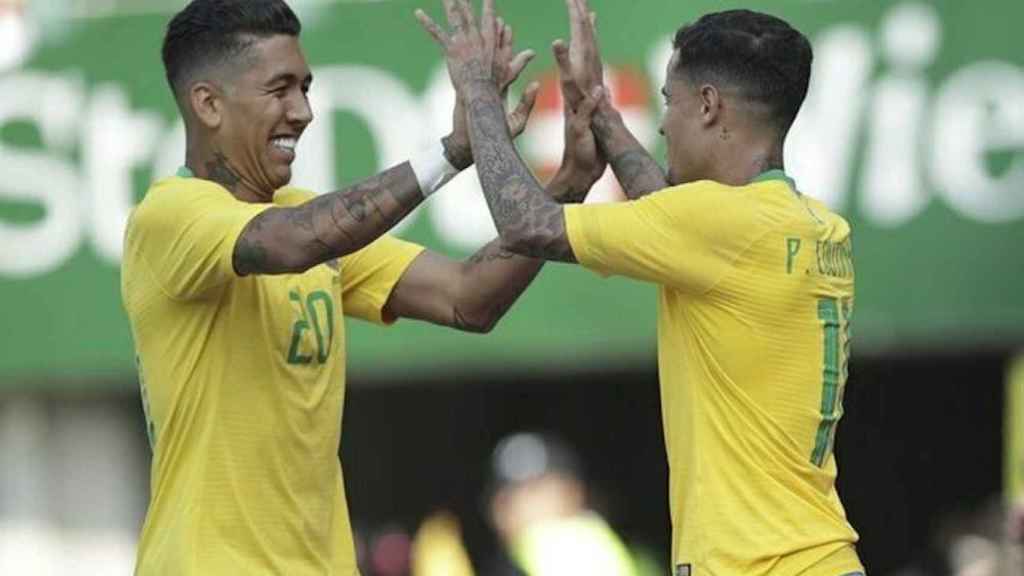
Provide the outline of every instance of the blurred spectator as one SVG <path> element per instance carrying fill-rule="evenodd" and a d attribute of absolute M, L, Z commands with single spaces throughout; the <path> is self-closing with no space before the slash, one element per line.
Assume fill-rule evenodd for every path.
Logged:
<path fill-rule="evenodd" d="M 439 512 L 430 516 L 420 527 L 415 536 L 412 552 L 412 576 L 474 576 L 471 562 L 462 542 L 461 531 L 457 519 L 449 512 Z"/>
<path fill-rule="evenodd" d="M 504 566 L 497 566 L 486 574 L 521 574 L 539 576 L 570 574 L 587 574 L 593 576 L 635 576 L 637 572 L 632 559 L 625 545 L 601 516 L 587 507 L 587 495 L 578 459 L 571 449 L 555 439 L 532 433 L 521 433 L 510 436 L 499 443 L 492 456 L 493 484 L 490 501 L 491 519 L 508 555 Z"/>
<path fill-rule="evenodd" d="M 956 512 L 947 517 L 938 538 L 938 546 L 946 552 L 949 573 L 955 576 L 1019 576 L 1024 573 L 1024 558 L 1020 544 L 1014 542 L 1003 528 L 1006 524 L 1006 518 L 1014 518 L 1018 510 L 1006 507 L 1001 498 L 995 497 L 988 504 Z"/>
<path fill-rule="evenodd" d="M 587 505 L 587 491 L 578 457 L 573 450 L 557 439 L 534 433 L 518 433 L 499 441 L 491 457 L 491 479 L 486 501 L 487 512 L 502 545 L 502 552 L 476 573 L 464 545 L 458 520 L 450 512 L 442 511 L 429 516 L 417 531 L 412 547 L 412 576 L 542 576 L 571 574 L 587 574 L 593 576 L 651 576 L 665 573 L 655 556 L 644 549 L 630 550 L 602 517 Z"/>

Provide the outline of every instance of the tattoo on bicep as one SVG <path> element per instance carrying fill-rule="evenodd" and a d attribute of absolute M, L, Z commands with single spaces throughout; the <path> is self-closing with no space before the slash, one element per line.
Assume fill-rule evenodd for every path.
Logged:
<path fill-rule="evenodd" d="M 320 196 L 297 207 L 268 209 L 253 219 L 240 237 L 234 252 L 235 268 L 240 274 L 261 273 L 276 273 L 300 271 L 319 263 L 351 253 L 371 243 L 385 233 L 413 210 L 423 199 L 418 182 L 409 165 L 405 163 L 387 170 L 348 189 Z M 281 238 L 299 239 L 282 246 Z"/>
<path fill-rule="evenodd" d="M 236 273 L 243 276 L 253 273 L 262 271 L 266 268 L 268 257 L 267 251 L 263 243 L 262 235 L 265 222 L 269 216 L 273 219 L 274 208 L 256 215 L 246 226 L 237 241 L 233 253 L 233 266 Z"/>
<path fill-rule="evenodd" d="M 471 116 L 470 129 L 478 174 L 496 225 L 511 249 L 517 253 L 532 257 L 564 261 L 574 261 L 565 231 L 562 206 L 551 200 L 519 158 L 507 130 L 503 108 L 498 100 L 485 91 L 477 97 L 470 99 Z"/>
<path fill-rule="evenodd" d="M 346 190 L 324 195 L 309 203 L 315 212 L 311 220 L 316 241 L 327 248 L 337 257 L 366 245 L 384 234 L 422 202 L 423 198 L 417 179 L 407 162 L 358 183 Z"/>

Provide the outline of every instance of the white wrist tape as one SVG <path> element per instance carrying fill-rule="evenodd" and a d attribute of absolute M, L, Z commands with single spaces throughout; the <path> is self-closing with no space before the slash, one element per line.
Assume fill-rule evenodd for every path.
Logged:
<path fill-rule="evenodd" d="M 434 144 L 424 149 L 410 160 L 410 164 L 419 184 L 424 198 L 428 197 L 441 188 L 461 172 L 451 165 L 447 160 L 442 142 L 438 139 Z"/>

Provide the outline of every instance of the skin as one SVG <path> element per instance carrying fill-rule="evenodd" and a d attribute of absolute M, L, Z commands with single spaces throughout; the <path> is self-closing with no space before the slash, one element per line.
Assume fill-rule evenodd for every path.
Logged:
<path fill-rule="evenodd" d="M 482 19 L 479 28 L 468 2 L 459 0 L 445 0 L 444 5 L 452 33 L 445 32 L 421 10 L 416 14 L 427 30 L 444 49 L 450 75 L 457 91 L 466 103 L 469 116 L 469 129 L 473 152 L 484 194 L 501 237 L 510 251 L 523 255 L 566 261 L 576 260 L 564 239 L 564 222 L 561 205 L 548 197 L 516 152 L 507 128 L 495 113 L 502 107 L 495 80 L 493 63 L 497 38 L 495 31 L 497 21 L 492 0 L 485 0 Z"/>
<path fill-rule="evenodd" d="M 297 38 L 285 35 L 254 39 L 249 50 L 239 61 L 198 73 L 177 96 L 187 127 L 186 164 L 197 177 L 217 182 L 242 202 L 271 203 L 275 191 L 290 182 L 294 152 L 274 145 L 272 139 L 283 136 L 297 139 L 314 119 L 307 96 L 313 78 Z M 270 208 L 251 221 L 235 245 L 234 266 L 238 275 L 299 273 L 363 248 L 393 227 L 423 201 L 423 194 L 408 162 L 388 169 L 346 189 L 322 195 L 300 206 Z M 391 293 L 384 315 L 417 319 L 472 332 L 489 332 L 541 269 L 542 261 L 523 257 L 506 250 L 497 239 L 461 263 L 427 250 L 412 263 Z M 502 25 L 497 37 L 492 73 L 500 80 L 497 85 L 503 93 L 532 58 L 532 52 L 512 54 L 512 28 Z M 456 108 L 454 131 L 444 139 L 446 156 L 453 165 L 464 167 L 470 163 L 468 124 L 461 104 Z M 552 195 L 563 198 L 570 187 L 586 189 L 593 183 L 573 166 L 565 163 L 550 187 Z M 505 129 L 518 136 L 525 127 L 536 93 L 536 86 L 530 86 L 516 110 L 503 118 Z"/>
<path fill-rule="evenodd" d="M 674 55 L 663 91 L 666 99 L 666 113 L 660 130 L 668 145 L 669 171 L 667 175 L 632 135 L 607 97 L 594 26 L 595 19 L 586 0 L 566 0 L 572 32 L 568 53 L 568 71 L 577 89 L 566 94 L 590 120 L 600 156 L 607 159 L 630 200 L 671 186 L 706 179 L 734 185 L 746 184 L 765 170 L 782 167 L 782 138 L 771 126 L 768 113 L 742 100 L 731 87 L 706 83 L 696 84 L 676 73 L 679 55 Z M 420 12 L 420 20 L 444 50 L 452 82 L 468 106 L 474 155 L 483 190 L 499 233 L 511 251 L 536 258 L 576 262 L 566 235 L 563 207 L 550 200 L 519 157 L 501 120 L 501 108 L 494 75 L 489 73 L 494 53 L 494 0 L 485 0 L 479 26 L 468 0 L 444 0 L 450 31 L 446 31 Z"/>

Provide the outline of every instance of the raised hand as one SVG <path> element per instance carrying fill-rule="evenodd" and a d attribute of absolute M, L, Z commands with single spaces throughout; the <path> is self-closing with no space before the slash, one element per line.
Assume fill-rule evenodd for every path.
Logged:
<path fill-rule="evenodd" d="M 531 50 L 525 50 L 516 54 L 513 49 L 514 43 L 514 35 L 512 27 L 504 22 L 501 18 L 496 18 L 498 38 L 494 63 L 502 99 L 507 99 L 508 90 L 536 54 Z M 461 94 L 457 94 L 456 103 L 453 115 L 453 130 L 451 135 L 445 138 L 445 145 L 449 161 L 457 168 L 463 169 L 472 164 L 472 158 L 464 100 Z M 521 96 L 516 108 L 507 114 L 508 127 L 513 138 L 517 138 L 525 130 L 536 100 L 539 84 L 535 82 L 529 84 Z"/>
<path fill-rule="evenodd" d="M 570 63 L 569 49 L 562 41 L 556 41 L 553 46 L 554 55 L 559 68 L 565 120 L 563 159 L 558 172 L 552 181 L 559 185 L 547 187 L 555 200 L 561 203 L 577 203 L 583 201 L 593 184 L 602 177 L 607 167 L 607 162 L 601 153 L 591 127 L 592 116 L 601 100 L 593 97 L 586 97 L 581 91 L 573 78 Z"/>
<path fill-rule="evenodd" d="M 479 26 L 468 0 L 443 0 L 450 31 L 446 31 L 421 10 L 416 11 L 415 15 L 427 31 L 444 49 L 447 64 L 452 81 L 457 91 L 461 92 L 470 84 L 477 82 L 489 82 L 499 86 L 502 80 L 500 67 L 495 66 L 499 35 L 498 24 L 494 9 L 494 0 L 484 0 L 483 12 Z"/>
<path fill-rule="evenodd" d="M 591 11 L 587 0 L 565 0 L 569 15 L 571 34 L 569 48 L 569 59 L 571 67 L 571 74 L 579 89 L 578 95 L 571 95 L 570 103 L 574 108 L 579 105 L 584 94 L 589 94 L 604 83 L 603 65 L 601 60 L 596 31 L 596 14 Z"/>
<path fill-rule="evenodd" d="M 595 28 L 596 15 L 590 11 L 588 0 L 565 0 L 569 15 L 571 35 L 568 51 L 567 66 L 562 62 L 566 60 L 564 42 L 558 41 L 555 45 L 555 54 L 564 75 L 566 67 L 576 86 L 562 90 L 570 107 L 576 110 L 589 98 L 597 102 L 592 108 L 591 125 L 600 152 L 612 167 L 628 199 L 636 199 L 650 193 L 667 187 L 667 178 L 663 171 L 625 125 L 620 114 L 613 107 L 607 92 L 603 87 L 603 66 L 600 57 Z"/>

